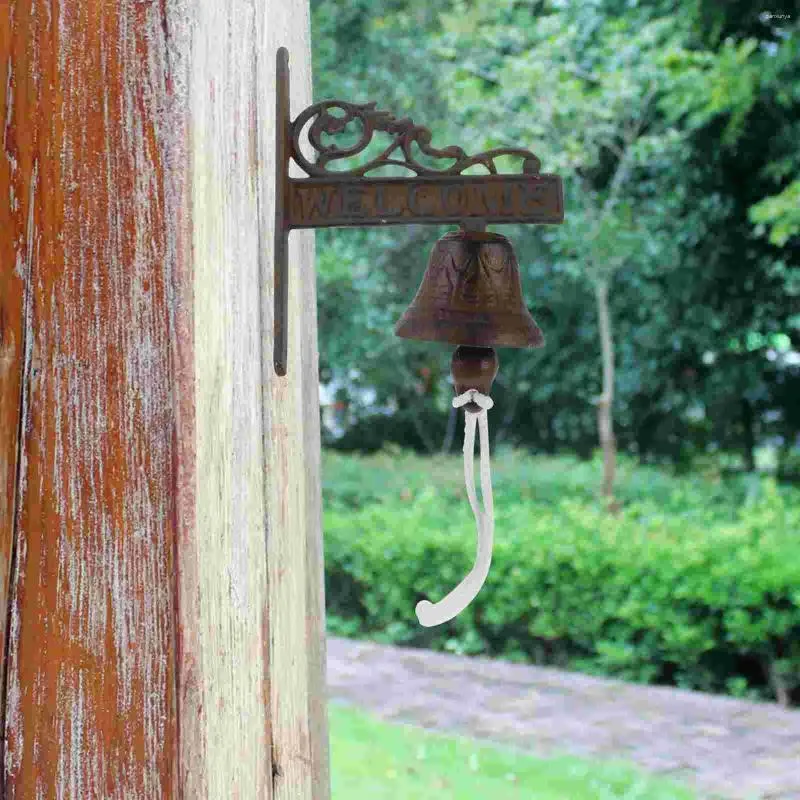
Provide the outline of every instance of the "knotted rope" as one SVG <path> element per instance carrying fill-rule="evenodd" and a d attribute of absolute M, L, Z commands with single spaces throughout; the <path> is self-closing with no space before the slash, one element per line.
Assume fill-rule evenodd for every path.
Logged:
<path fill-rule="evenodd" d="M 487 413 L 494 405 L 493 400 L 475 389 L 470 389 L 452 400 L 453 407 L 458 408 L 472 401 L 480 407 L 479 411 L 465 409 L 464 470 L 467 493 L 477 526 L 477 551 L 474 565 L 466 577 L 449 593 L 441 600 L 435 604 L 425 600 L 420 601 L 415 608 L 420 625 L 427 627 L 439 625 L 453 618 L 466 608 L 480 590 L 488 574 L 491 561 L 494 526 Z M 473 461 L 476 422 L 480 427 L 480 463 L 481 489 L 484 511 L 479 509 L 474 481 Z"/>

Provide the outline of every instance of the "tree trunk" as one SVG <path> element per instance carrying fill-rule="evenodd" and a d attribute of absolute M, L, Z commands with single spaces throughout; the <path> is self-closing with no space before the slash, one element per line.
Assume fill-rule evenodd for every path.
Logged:
<path fill-rule="evenodd" d="M 425 449 L 426 454 L 431 456 L 435 451 L 435 446 L 424 425 L 420 418 L 419 412 L 418 414 L 416 410 L 411 413 L 411 419 L 412 425 L 420 441 Z M 416 407 L 420 407 L 418 403 Z"/>
<path fill-rule="evenodd" d="M 60 0 L 2 0 L 0 9 L 0 602 L 4 615 L 0 797 L 124 800 L 323 800 L 328 797 L 315 280 L 313 242 L 310 233 L 294 232 L 291 247 L 289 373 L 279 379 L 272 368 L 272 252 L 276 49 L 285 44 L 292 51 L 294 115 L 311 100 L 308 4 L 303 0 Z"/>
<path fill-rule="evenodd" d="M 755 451 L 754 412 L 752 404 L 744 397 L 741 400 L 741 422 L 743 431 L 742 444 L 745 468 L 749 472 L 756 472 Z"/>
<path fill-rule="evenodd" d="M 496 432 L 492 439 L 492 450 L 505 441 L 512 426 L 520 398 L 520 393 L 515 389 L 516 383 L 513 375 L 508 377 L 509 385 L 513 387 L 511 392 L 506 392 L 504 396 L 504 402 L 505 408 L 502 419 L 496 426 Z"/>
<path fill-rule="evenodd" d="M 451 405 L 449 411 L 446 431 L 443 443 L 439 453 L 443 454 L 449 454 L 455 437 L 455 431 L 459 410 Z"/>
<path fill-rule="evenodd" d="M 647 463 L 648 456 L 650 455 L 656 432 L 666 416 L 662 411 L 647 411 L 635 429 L 635 437 L 638 459 L 641 464 Z M 650 404 L 654 407 L 657 398 L 645 398 L 650 400 Z"/>
<path fill-rule="evenodd" d="M 598 281 L 595 288 L 602 358 L 602 393 L 597 402 L 598 430 L 603 453 L 603 468 L 602 493 L 611 508 L 614 504 L 613 489 L 616 467 L 616 442 L 613 429 L 613 418 L 612 413 L 614 394 L 614 360 L 613 343 L 608 302 L 608 284 L 604 281 Z"/>

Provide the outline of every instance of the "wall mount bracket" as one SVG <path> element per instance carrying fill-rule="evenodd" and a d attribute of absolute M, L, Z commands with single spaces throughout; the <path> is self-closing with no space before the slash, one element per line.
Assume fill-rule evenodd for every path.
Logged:
<path fill-rule="evenodd" d="M 293 229 L 327 227 L 459 223 L 468 228 L 481 228 L 488 224 L 518 223 L 559 224 L 564 220 L 563 186 L 559 175 L 540 173 L 540 161 L 530 150 L 519 148 L 498 148 L 469 157 L 459 146 L 431 147 L 432 132 L 407 118 L 397 119 L 392 113 L 376 109 L 376 103 L 358 104 L 340 100 L 327 100 L 305 108 L 292 122 L 290 114 L 289 51 L 283 46 L 277 50 L 276 92 L 276 168 L 274 266 L 274 368 L 277 375 L 286 376 L 288 345 L 288 233 Z M 377 132 L 390 136 L 389 145 L 362 166 L 349 169 L 328 169 L 332 162 L 351 159 L 367 149 Z M 324 142 L 322 136 L 331 137 L 344 133 L 353 122 L 361 129 L 357 143 L 342 147 Z M 503 156 L 522 158 L 522 173 L 498 174 L 495 159 Z M 364 177 L 368 173 L 387 167 L 400 167 L 412 173 L 413 177 Z M 428 160 L 445 159 L 453 162 L 449 167 L 436 169 L 420 162 L 414 148 Z M 292 159 L 309 177 L 297 179 L 289 177 L 289 163 Z M 306 157 L 301 146 L 301 136 L 307 127 L 307 141 L 315 155 L 314 161 Z M 465 175 L 461 173 L 473 167 L 484 167 L 488 175 Z"/>

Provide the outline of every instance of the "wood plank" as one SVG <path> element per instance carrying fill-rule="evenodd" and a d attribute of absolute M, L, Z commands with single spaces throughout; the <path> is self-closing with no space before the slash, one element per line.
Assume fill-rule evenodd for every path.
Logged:
<path fill-rule="evenodd" d="M 5 796 L 25 798 L 98 797 L 174 797 L 176 740 L 173 563 L 174 532 L 172 495 L 173 425 L 168 317 L 171 292 L 163 266 L 167 253 L 164 210 L 162 115 L 165 101 L 164 26 L 159 4 L 87 2 L 63 4 L 20 0 L 4 6 L 1 61 L 7 62 L 4 145 L 6 159 L 13 164 L 10 187 L 17 208 L 3 246 L 13 246 L 15 268 L 25 292 L 22 428 L 5 697 Z"/>
<path fill-rule="evenodd" d="M 328 747 L 323 548 L 321 522 L 319 375 L 316 303 L 316 280 L 313 232 L 293 232 L 290 241 L 288 376 L 279 378 L 272 371 L 273 298 L 271 291 L 262 291 L 266 374 L 263 405 L 267 435 L 267 559 L 269 567 L 270 645 L 272 751 L 275 800 L 330 797 L 329 754 Z M 269 54 L 267 94 L 273 98 L 275 53 L 281 44 L 290 50 L 292 118 L 312 103 L 310 22 L 307 2 L 294 2 L 291 15 L 266 23 L 266 46 L 259 51 Z M 274 199 L 274 129 L 271 125 L 261 142 L 265 169 L 263 179 L 270 181 L 264 195 Z M 272 206 L 262 209 L 269 242 L 274 242 L 274 212 Z M 297 178 L 303 173 L 292 163 L 289 174 Z M 268 251 L 268 270 L 273 269 L 272 253 Z M 263 285 L 273 286 L 271 271 Z"/>
<path fill-rule="evenodd" d="M 0 273 L 0 643 L 5 643 L 15 504 L 15 489 L 17 472 L 21 407 L 21 387 L 24 359 L 23 324 L 25 297 L 23 275 L 27 265 L 29 206 L 29 187 L 23 186 L 19 177 L 33 173 L 29 164 L 19 162 L 29 154 L 19 152 L 11 123 L 14 105 L 13 63 L 11 58 L 0 58 L 0 180 L 0 187 L 8 187 L 0 202 Z M 11 30 L 8 5 L 0 6 L 0 53 L 11 53 Z M 0 686 L 4 685 L 5 657 L 0 662 Z M 3 715 L 4 692 L 0 702 L 0 720 Z"/>
<path fill-rule="evenodd" d="M 196 412 L 196 536 L 180 537 L 181 632 L 192 631 L 192 641 L 183 641 L 180 685 L 197 685 L 196 713 L 181 703 L 182 764 L 202 749 L 188 740 L 206 743 L 197 792 L 185 781 L 186 796 L 321 799 L 329 797 L 324 644 L 324 611 L 320 505 L 318 366 L 313 238 L 299 233 L 288 257 L 303 282 L 290 291 L 289 312 L 297 327 L 290 333 L 290 375 L 278 379 L 271 364 L 274 215 L 275 134 L 274 123 L 275 54 L 279 45 L 289 46 L 293 67 L 292 107 L 299 108 L 311 103 L 308 6 L 303 0 L 265 3 L 237 0 L 224 6 L 208 0 L 197 5 L 189 85 L 194 293 L 194 361 Z M 196 566 L 196 581 L 192 585 L 188 562 Z"/>
<path fill-rule="evenodd" d="M 296 234 L 289 255 L 298 278 L 290 292 L 290 375 L 278 379 L 271 366 L 275 50 L 288 45 L 294 68 L 293 108 L 310 104 L 309 20 L 306 0 L 84 1 L 14 0 L 0 9 L 3 145 L 0 179 L 7 179 L 13 203 L 2 211 L 0 297 L 0 511 L 0 555 L 13 562 L 10 636 L 7 644 L 5 794 L 7 798 L 329 798 L 326 715 L 315 284 L 311 233 Z M 19 481 L 15 481 L 16 422 L 23 420 Z M 7 555 L 16 502 L 15 555 Z"/>
<path fill-rule="evenodd" d="M 190 128 L 195 319 L 194 348 L 197 443 L 197 541 L 181 538 L 181 629 L 195 631 L 193 641 L 182 648 L 183 664 L 192 663 L 203 716 L 181 712 L 181 735 L 205 742 L 204 780 L 210 797 L 328 798 L 329 790 L 324 664 L 324 611 L 320 501 L 318 366 L 313 238 L 299 233 L 288 252 L 296 278 L 289 294 L 291 374 L 279 379 L 272 368 L 275 135 L 275 53 L 282 44 L 290 49 L 293 70 L 292 107 L 300 109 L 311 102 L 308 6 L 300 0 L 268 4 L 237 0 L 224 5 L 208 0 L 198 4 L 190 79 Z M 197 565 L 196 583 L 189 585 L 186 562 Z M 181 686 L 190 683 L 189 667 L 182 666 Z M 183 744 L 182 762 L 192 755 Z"/>
<path fill-rule="evenodd" d="M 181 569 L 181 628 L 193 631 L 193 641 L 183 648 L 182 684 L 197 683 L 196 706 L 203 714 L 181 713 L 182 760 L 192 758 L 197 747 L 191 741 L 201 743 L 204 759 L 186 785 L 187 796 L 218 797 L 271 797 L 271 779 L 268 682 L 269 655 L 265 632 L 269 615 L 265 535 L 264 455 L 260 388 L 262 384 L 260 294 L 262 261 L 258 207 L 259 199 L 257 138 L 264 107 L 257 93 L 257 5 L 249 0 L 233 0 L 225 5 L 209 0 L 197 4 L 189 82 L 192 243 L 195 323 L 193 337 L 196 413 L 196 528 L 181 546 L 179 561 L 197 571 L 192 587 Z"/>

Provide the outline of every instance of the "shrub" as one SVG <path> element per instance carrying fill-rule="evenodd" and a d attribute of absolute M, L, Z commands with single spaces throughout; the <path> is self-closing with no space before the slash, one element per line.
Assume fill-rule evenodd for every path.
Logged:
<path fill-rule="evenodd" d="M 800 700 L 800 507 L 797 492 L 781 490 L 767 477 L 745 492 L 740 485 L 697 485 L 623 463 L 620 495 L 628 501 L 620 515 L 604 514 L 592 495 L 597 472 L 570 459 L 531 459 L 514 452 L 499 453 L 495 479 L 495 543 L 492 567 L 486 585 L 471 606 L 450 623 L 430 629 L 419 626 L 413 610 L 421 598 L 440 599 L 468 572 L 475 554 L 475 525 L 463 488 L 460 458 L 423 461 L 395 451 L 367 460 L 325 457 L 325 541 L 327 597 L 331 631 L 353 636 L 464 653 L 483 653 L 628 679 L 741 695 Z"/>

